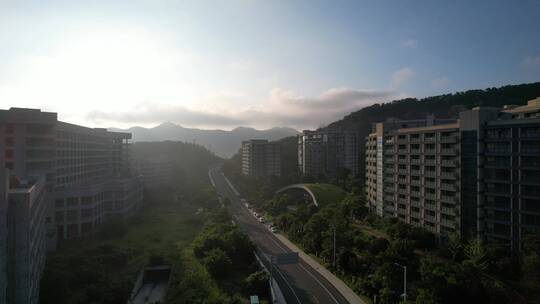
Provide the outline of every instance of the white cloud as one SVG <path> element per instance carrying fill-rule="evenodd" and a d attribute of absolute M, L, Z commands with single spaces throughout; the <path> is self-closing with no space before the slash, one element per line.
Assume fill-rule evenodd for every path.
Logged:
<path fill-rule="evenodd" d="M 209 128 L 232 128 L 240 125 L 264 128 L 276 126 L 287 126 L 299 129 L 316 127 L 323 123 L 329 123 L 336 120 L 353 111 L 377 102 L 390 101 L 395 96 L 392 92 L 365 90 L 357 90 L 346 88 L 332 88 L 314 97 L 308 97 L 297 95 L 292 91 L 279 88 L 274 88 L 269 92 L 267 97 L 253 105 L 239 106 L 240 102 L 236 102 L 237 106 L 197 109 L 180 106 L 154 103 L 149 102 L 140 104 L 128 110 L 120 111 L 92 111 L 88 116 L 89 120 L 103 124 L 108 122 L 126 125 L 143 124 L 153 125 L 166 121 L 171 121 L 182 125 Z M 213 95 L 214 102 L 219 103 L 220 95 Z M 231 101 L 226 101 L 232 96 L 228 95 L 223 97 L 226 103 Z M 238 98 L 245 98 L 245 96 L 238 96 Z"/>
<path fill-rule="evenodd" d="M 409 48 L 412 49 L 417 48 L 418 44 L 418 41 L 414 39 L 408 39 L 406 40 L 401 42 L 401 46 L 405 48 Z"/>
<path fill-rule="evenodd" d="M 408 82 L 414 78 L 415 74 L 414 70 L 408 67 L 406 67 L 395 71 L 392 75 L 392 84 L 396 86 L 399 86 L 404 84 Z"/>

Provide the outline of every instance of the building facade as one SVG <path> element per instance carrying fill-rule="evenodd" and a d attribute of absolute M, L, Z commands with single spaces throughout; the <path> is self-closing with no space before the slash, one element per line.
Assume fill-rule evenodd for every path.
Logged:
<path fill-rule="evenodd" d="M 79 237 L 94 233 L 107 216 L 128 216 L 142 206 L 142 187 L 138 178 L 131 172 L 129 162 L 130 133 L 110 132 L 100 128 L 89 128 L 58 121 L 56 113 L 43 112 L 39 110 L 13 108 L 9 110 L 0 110 L 0 124 L 4 140 L 3 153 L 6 167 L 17 176 L 45 176 L 47 195 L 47 215 L 49 246 L 54 249 L 57 240 Z"/>
<path fill-rule="evenodd" d="M 266 140 L 251 140 L 242 142 L 242 174 L 250 176 L 281 176 L 281 148 L 279 143 L 273 143 Z"/>
<path fill-rule="evenodd" d="M 540 111 L 539 99 L 528 102 L 528 106 L 516 107 L 506 107 L 502 110 L 493 108 L 478 108 L 460 113 L 458 120 L 452 123 L 427 121 L 425 126 L 410 127 L 406 123 L 395 125 L 377 124 L 373 133 L 366 138 L 366 195 L 368 207 L 380 216 L 397 218 L 404 222 L 425 227 L 435 233 L 444 236 L 455 233 L 468 237 L 478 237 L 490 242 L 499 242 L 514 250 L 519 249 L 526 233 L 540 233 L 540 122 L 537 115 Z"/>
<path fill-rule="evenodd" d="M 327 130 L 321 131 L 313 131 L 305 130 L 302 134 L 298 136 L 298 163 L 300 172 L 304 175 L 316 177 L 323 176 L 334 178 L 339 176 L 346 172 L 355 175 L 358 173 L 358 164 L 359 150 L 358 136 L 356 132 L 348 131 L 331 131 Z"/>
<path fill-rule="evenodd" d="M 142 186 L 138 178 L 130 172 L 129 159 L 130 133 L 109 132 L 104 129 L 94 129 L 57 121 L 57 114 L 31 109 L 12 108 L 8 110 L 0 110 L 0 279 L 0 303 L 39 303 L 39 282 L 44 265 L 46 250 L 53 250 L 58 240 L 80 237 L 94 233 L 105 219 L 111 217 L 126 218 L 142 206 Z"/>
<path fill-rule="evenodd" d="M 39 289 L 41 276 L 44 268 L 47 247 L 46 230 L 46 193 L 45 176 L 31 177 L 27 179 L 16 179 L 12 177 L 8 194 L 7 257 L 7 303 L 25 304 L 30 303 L 39 303 Z"/>

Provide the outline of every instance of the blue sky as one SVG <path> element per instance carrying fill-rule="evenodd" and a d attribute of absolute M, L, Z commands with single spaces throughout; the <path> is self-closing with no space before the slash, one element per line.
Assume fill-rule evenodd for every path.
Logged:
<path fill-rule="evenodd" d="M 247 0 L 213 1 L 0 1 L 0 107 L 35 107 L 58 112 L 62 120 L 94 126 L 150 126 L 169 121 L 192 127 L 229 129 L 239 125 L 258 127 L 289 126 L 302 129 L 326 124 L 364 106 L 407 96 L 420 97 L 463 90 L 540 81 L 540 1 L 269 1 Z"/>

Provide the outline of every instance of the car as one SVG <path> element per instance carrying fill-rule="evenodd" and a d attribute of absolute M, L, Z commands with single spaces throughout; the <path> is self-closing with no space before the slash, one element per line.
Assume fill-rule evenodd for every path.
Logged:
<path fill-rule="evenodd" d="M 270 229 L 272 233 L 277 233 L 279 231 L 277 227 L 273 226 L 270 228 Z"/>

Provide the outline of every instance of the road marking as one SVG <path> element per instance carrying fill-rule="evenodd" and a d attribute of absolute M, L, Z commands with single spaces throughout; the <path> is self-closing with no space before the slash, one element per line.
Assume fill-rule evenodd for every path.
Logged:
<path fill-rule="evenodd" d="M 296 293 L 290 284 L 285 277 L 284 277 L 279 268 L 274 266 L 274 267 L 280 275 L 292 292 L 297 301 L 301 304 L 302 303 L 298 297 Z"/>
<path fill-rule="evenodd" d="M 302 304 L 296 293 L 288 281 L 281 272 L 279 268 L 278 267 L 274 267 L 283 280 L 292 292 L 295 298 L 299 304 Z M 222 173 L 221 173 L 228 185 L 230 189 L 232 189 L 234 192 L 235 190 L 225 176 L 222 171 Z M 276 241 L 271 238 L 276 244 L 279 247 L 283 250 L 285 250 L 280 245 L 276 243 Z M 238 196 L 237 192 L 232 194 Z"/>
<path fill-rule="evenodd" d="M 320 282 L 318 278 L 317 278 L 310 272 L 300 263 L 299 262 L 299 266 L 310 275 L 313 279 L 317 281 L 320 286 L 327 292 L 334 301 L 334 302 L 339 304 L 339 303 L 335 297 L 330 292 L 322 283 L 323 282 Z"/>

